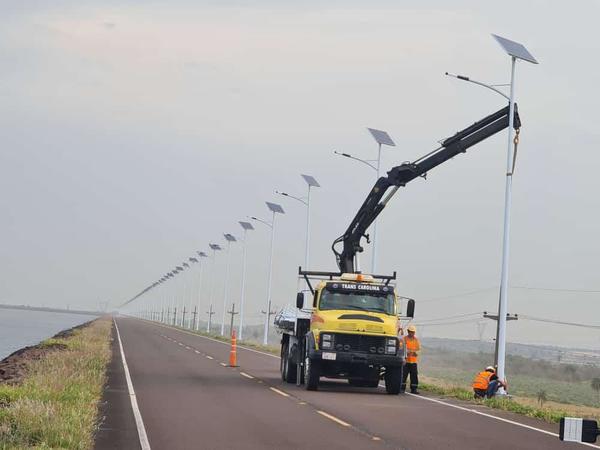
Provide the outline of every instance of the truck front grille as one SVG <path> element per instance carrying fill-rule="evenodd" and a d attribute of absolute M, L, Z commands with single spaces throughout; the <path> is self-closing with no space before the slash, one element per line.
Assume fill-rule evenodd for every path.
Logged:
<path fill-rule="evenodd" d="M 347 334 L 336 333 L 334 336 L 334 347 L 336 351 L 356 352 L 376 354 L 384 354 L 385 350 L 385 337 Z"/>

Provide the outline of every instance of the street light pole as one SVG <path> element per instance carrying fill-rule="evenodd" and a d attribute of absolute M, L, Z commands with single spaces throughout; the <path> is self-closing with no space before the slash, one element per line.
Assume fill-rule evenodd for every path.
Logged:
<path fill-rule="evenodd" d="M 277 213 L 284 214 L 284 210 L 280 205 L 266 201 L 267 206 L 272 213 L 272 219 L 271 223 L 254 217 L 251 218 L 263 223 L 271 228 L 271 241 L 270 245 L 269 268 L 268 279 L 267 304 L 267 311 L 270 311 L 271 306 L 272 284 L 272 268 L 274 248 L 275 226 L 275 217 Z M 264 331 L 263 344 L 267 345 L 268 341 L 269 323 L 269 314 L 267 314 L 265 318 Z"/>
<path fill-rule="evenodd" d="M 381 160 L 381 155 L 382 145 L 392 146 L 396 145 L 387 132 L 377 129 L 367 128 L 367 129 L 378 144 L 378 156 L 376 160 L 364 160 L 353 156 L 347 153 L 345 153 L 334 151 L 335 154 L 358 161 L 368 166 L 376 172 L 376 181 L 380 178 Z M 377 219 L 374 219 L 371 237 L 372 248 L 371 257 L 372 257 L 371 264 L 371 273 L 375 274 L 377 270 Z M 371 164 L 376 161 L 376 165 Z"/>
<path fill-rule="evenodd" d="M 197 307 L 196 311 L 197 311 L 196 319 L 195 330 L 198 331 L 200 327 L 200 312 L 202 295 L 203 267 L 202 258 L 208 257 L 206 253 L 202 251 L 197 251 L 198 259 L 200 268 L 199 271 L 198 292 Z"/>
<path fill-rule="evenodd" d="M 225 332 L 225 326 L 226 308 L 229 286 L 228 280 L 229 276 L 230 266 L 230 246 L 232 242 L 236 242 L 236 238 L 230 234 L 223 234 L 227 242 L 226 259 L 226 271 L 224 281 L 223 306 L 223 310 L 221 328 L 221 336 L 224 336 Z"/>
<path fill-rule="evenodd" d="M 507 160 L 505 194 L 505 205 L 503 229 L 503 240 L 501 278 L 498 312 L 497 337 L 496 347 L 497 351 L 497 375 L 500 380 L 505 380 L 506 337 L 509 267 L 511 211 L 512 201 L 512 182 L 515 153 L 512 147 L 518 143 L 513 140 L 515 100 L 515 76 L 516 60 L 522 60 L 535 64 L 539 63 L 522 44 L 495 35 L 491 35 L 511 58 L 511 69 L 510 92 L 508 96 L 494 87 L 468 78 L 464 76 L 446 74 L 490 89 L 506 98 L 509 102 L 509 121 L 507 147 Z M 501 395 L 506 394 L 502 386 L 497 393 Z"/>
<path fill-rule="evenodd" d="M 310 237 L 310 229 L 311 207 L 311 187 L 320 187 L 320 185 L 315 178 L 309 175 L 300 174 L 307 184 L 307 195 L 306 199 L 300 198 L 285 192 L 274 191 L 283 196 L 285 196 L 294 199 L 303 204 L 307 207 L 305 243 L 305 248 L 304 269 L 309 270 Z"/>
<path fill-rule="evenodd" d="M 238 333 L 238 339 L 241 341 L 243 338 L 243 325 L 244 315 L 245 293 L 246 271 L 247 240 L 247 230 L 253 230 L 254 228 L 251 223 L 242 221 L 239 222 L 242 227 L 244 231 L 243 236 L 243 246 L 242 269 L 242 276 L 240 298 L 240 317 Z"/>
<path fill-rule="evenodd" d="M 218 244 L 209 244 L 209 246 L 213 252 L 211 268 L 211 278 L 209 300 L 209 319 L 207 325 L 207 333 L 210 333 L 211 323 L 212 323 L 213 305 L 213 299 L 215 279 L 215 270 L 216 252 L 222 249 Z"/>

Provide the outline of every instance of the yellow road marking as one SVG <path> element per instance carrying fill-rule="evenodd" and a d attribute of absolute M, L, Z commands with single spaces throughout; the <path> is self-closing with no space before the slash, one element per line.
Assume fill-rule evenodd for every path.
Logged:
<path fill-rule="evenodd" d="M 349 427 L 352 426 L 348 423 L 332 415 L 320 410 L 317 410 L 317 413 L 341 425 L 345 427 Z"/>
<path fill-rule="evenodd" d="M 250 375 L 245 373 L 246 372 L 240 372 L 240 376 L 241 375 L 245 377 L 250 379 L 254 379 L 254 377 Z"/>
<path fill-rule="evenodd" d="M 285 397 L 289 397 L 289 394 L 286 393 L 276 388 L 272 387 L 270 387 L 270 391 L 271 390 L 276 393 Z"/>

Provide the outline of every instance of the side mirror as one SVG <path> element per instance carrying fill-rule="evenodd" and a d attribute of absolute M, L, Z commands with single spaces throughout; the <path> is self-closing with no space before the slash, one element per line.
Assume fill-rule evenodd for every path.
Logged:
<path fill-rule="evenodd" d="M 409 299 L 407 303 L 407 309 L 406 316 L 412 318 L 414 318 L 415 305 L 415 301 L 413 299 Z"/>
<path fill-rule="evenodd" d="M 302 292 L 298 292 L 296 300 L 296 306 L 298 309 L 302 309 L 304 305 L 304 293 Z"/>

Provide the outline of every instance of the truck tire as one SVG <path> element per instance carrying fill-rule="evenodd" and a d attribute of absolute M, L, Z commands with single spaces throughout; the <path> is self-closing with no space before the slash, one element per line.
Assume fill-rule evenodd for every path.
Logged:
<path fill-rule="evenodd" d="M 312 360 L 306 355 L 305 362 L 304 372 L 305 378 L 305 389 L 313 391 L 318 389 L 318 387 L 320 376 L 320 361 L 316 360 Z"/>
<path fill-rule="evenodd" d="M 391 395 L 396 395 L 400 393 L 401 386 L 402 382 L 402 367 L 386 367 L 385 382 L 386 392 Z"/>
<path fill-rule="evenodd" d="M 281 373 L 283 381 L 289 383 L 296 383 L 297 377 L 297 366 L 290 357 L 289 342 L 287 342 L 282 346 L 281 359 Z"/>

